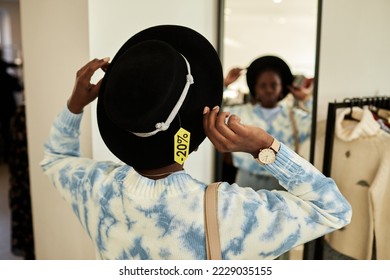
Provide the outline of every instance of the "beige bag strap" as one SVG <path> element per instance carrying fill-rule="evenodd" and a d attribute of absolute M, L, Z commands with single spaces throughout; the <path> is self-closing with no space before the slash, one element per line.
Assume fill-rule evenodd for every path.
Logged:
<path fill-rule="evenodd" d="M 299 139 L 299 135 L 297 123 L 295 118 L 293 108 L 291 108 L 290 113 L 290 117 L 292 124 L 293 132 L 294 142 L 295 152 L 298 153 L 299 153 L 300 146 Z"/>
<path fill-rule="evenodd" d="M 220 260 L 222 259 L 221 255 L 221 251 L 219 235 L 218 220 L 217 214 L 218 204 L 218 189 L 220 182 L 210 184 L 206 189 L 205 194 L 204 208 L 206 239 L 206 244 L 207 260 Z"/>

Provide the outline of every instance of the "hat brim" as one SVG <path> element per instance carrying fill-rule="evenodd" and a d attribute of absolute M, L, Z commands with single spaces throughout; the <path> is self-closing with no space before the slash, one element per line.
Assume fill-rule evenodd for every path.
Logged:
<path fill-rule="evenodd" d="M 120 48 L 110 64 L 103 79 L 97 103 L 97 118 L 99 130 L 103 140 L 110 151 L 123 162 L 139 169 L 154 169 L 169 165 L 174 162 L 174 136 L 180 127 L 184 128 L 191 133 L 190 146 L 190 153 L 198 147 L 206 137 L 202 125 L 203 114 L 202 113 L 205 106 L 213 107 L 221 104 L 223 89 L 223 76 L 221 64 L 217 53 L 207 39 L 197 32 L 187 27 L 172 25 L 160 25 L 143 30 L 132 37 Z M 126 50 L 136 44 L 147 40 L 160 40 L 169 44 L 186 58 L 190 65 L 192 74 L 195 82 L 190 86 L 190 90 L 178 114 L 168 129 L 150 137 L 139 137 L 119 127 L 111 121 L 106 112 L 104 101 L 104 96 L 109 93 L 106 89 L 106 83 L 111 69 Z M 129 111 L 132 107 L 138 104 L 129 104 Z M 152 109 L 153 111 L 153 100 L 149 100 Z"/>
<path fill-rule="evenodd" d="M 270 56 L 263 56 L 258 58 L 251 63 L 247 70 L 246 77 L 249 90 L 252 97 L 255 98 L 256 94 L 254 88 L 259 74 L 266 70 L 273 69 L 280 73 L 282 82 L 282 92 L 281 96 L 279 100 L 283 99 L 290 91 L 288 86 L 292 85 L 293 80 L 293 76 L 291 71 L 289 67 L 285 61 L 278 57 L 269 55 Z"/>

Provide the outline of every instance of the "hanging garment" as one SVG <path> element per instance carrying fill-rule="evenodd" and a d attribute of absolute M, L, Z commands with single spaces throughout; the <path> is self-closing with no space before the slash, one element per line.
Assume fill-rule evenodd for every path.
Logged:
<path fill-rule="evenodd" d="M 6 72 L 6 68 L 3 62 L 0 62 L 0 140 L 0 144 L 2 144 L 2 148 L 0 156 L 5 162 L 8 162 L 10 145 L 11 144 L 10 133 L 10 124 L 12 116 L 15 114 L 16 106 L 15 98 L 14 97 L 14 93 L 22 89 L 20 84 L 18 78 L 11 75 Z"/>
<path fill-rule="evenodd" d="M 9 165 L 10 175 L 10 193 L 9 191 L 11 214 L 11 249 L 14 254 L 30 260 L 35 259 L 33 233 L 30 191 L 29 173 L 27 147 L 27 141 L 25 115 L 25 110 L 24 106 L 17 107 L 17 109 L 12 121 L 11 130 L 11 140 Z"/>
<path fill-rule="evenodd" d="M 350 108 L 338 109 L 335 124 L 335 136 L 333 150 L 333 157 L 331 169 L 331 176 L 336 182 L 340 190 L 351 204 L 353 211 L 351 223 L 343 228 L 325 236 L 326 242 L 334 249 L 340 253 L 355 259 L 372 259 L 374 249 L 377 259 L 390 259 L 390 243 L 386 240 L 390 235 L 390 212 L 390 135 L 381 129 L 379 125 L 368 108 L 353 107 L 352 118 L 348 120 L 344 117 L 350 113 Z M 325 150 L 321 146 L 324 140 L 324 133 L 319 132 L 316 145 L 316 167 L 320 168 L 323 159 L 317 156 Z M 323 128 L 323 124 L 318 126 Z"/>

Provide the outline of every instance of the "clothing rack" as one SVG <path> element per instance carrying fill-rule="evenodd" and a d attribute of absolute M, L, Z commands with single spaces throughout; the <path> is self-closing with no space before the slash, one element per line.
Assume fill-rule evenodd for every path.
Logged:
<path fill-rule="evenodd" d="M 350 108 L 351 110 L 350 117 L 354 106 L 355 107 L 372 106 L 373 109 L 378 108 L 390 110 L 390 96 L 378 96 L 376 97 L 345 98 L 342 102 L 336 102 L 328 104 L 328 108 L 326 124 L 325 141 L 324 152 L 323 165 L 323 169 L 322 171 L 325 176 L 330 177 L 331 175 L 332 160 L 333 154 L 333 148 L 335 129 L 336 113 L 337 109 L 342 108 Z M 315 239 L 314 250 L 314 259 L 320 260 L 323 259 L 323 252 L 324 244 L 323 237 Z"/>
<path fill-rule="evenodd" d="M 336 102 L 328 104 L 328 109 L 326 125 L 325 144 L 324 151 L 323 168 L 323 172 L 325 176 L 330 176 L 331 172 L 333 145 L 336 115 L 337 109 L 342 108 L 351 108 L 352 113 L 352 108 L 356 106 L 360 107 L 367 106 L 372 106 L 376 108 L 390 109 L 390 96 L 379 96 L 377 97 L 371 97 L 351 98 L 347 98 L 342 102 Z"/>

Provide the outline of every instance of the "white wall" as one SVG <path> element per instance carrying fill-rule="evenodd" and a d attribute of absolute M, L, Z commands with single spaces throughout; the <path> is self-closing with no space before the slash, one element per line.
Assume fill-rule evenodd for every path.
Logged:
<path fill-rule="evenodd" d="M 358 97 L 390 94 L 390 34 L 389 30 L 390 24 L 390 0 L 323 0 L 323 10 L 322 29 L 319 71 L 318 112 L 318 121 L 326 118 L 328 102 L 341 101 L 347 97 Z"/>
<path fill-rule="evenodd" d="M 225 0 L 224 24 L 225 34 L 224 41 L 223 62 L 225 74 L 233 67 L 247 67 L 255 59 L 260 56 L 270 54 L 279 56 L 284 59 L 289 65 L 294 74 L 303 74 L 308 77 L 314 76 L 315 62 L 315 53 L 317 13 L 317 0 L 295 0 L 283 1 L 276 3 L 270 0 Z M 234 85 L 233 88 L 240 89 L 244 92 L 248 92 L 245 76 L 244 74 Z"/>
<path fill-rule="evenodd" d="M 55 116 L 63 107 L 72 90 L 76 71 L 90 59 L 96 57 L 113 56 L 122 44 L 133 34 L 149 26 L 156 24 L 182 24 L 197 30 L 214 43 L 216 42 L 217 1 L 203 0 L 167 0 L 163 1 L 155 0 L 135 1 L 118 0 L 114 1 L 100 0 L 20 0 L 22 29 L 22 38 L 24 49 L 24 67 L 27 121 L 32 201 L 36 254 L 37 259 L 95 259 L 92 243 L 83 231 L 70 206 L 65 203 L 51 185 L 39 166 L 43 153 L 43 143 L 47 139 L 50 127 Z M 85 111 L 81 135 L 83 155 L 92 157 L 92 145 L 94 152 L 94 157 L 98 159 L 111 156 L 99 142 L 94 109 Z M 210 144 L 206 142 L 191 161 L 186 162 L 185 168 L 196 177 L 206 181 L 211 180 L 212 168 L 212 152 Z"/>

